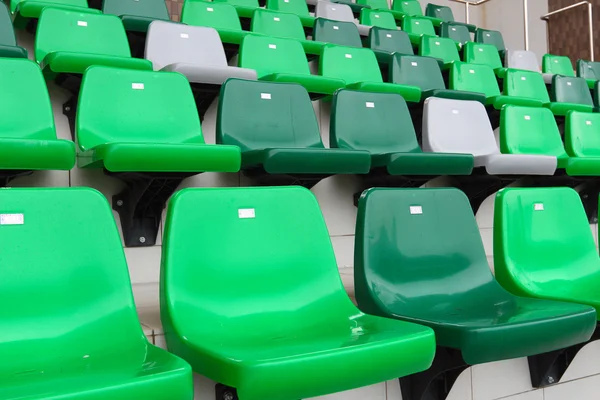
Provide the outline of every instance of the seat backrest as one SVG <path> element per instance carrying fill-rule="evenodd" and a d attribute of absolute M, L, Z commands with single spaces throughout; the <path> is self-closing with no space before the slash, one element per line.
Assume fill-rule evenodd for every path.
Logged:
<path fill-rule="evenodd" d="M 420 2 L 417 0 L 394 0 L 392 6 L 393 10 L 402 12 L 410 16 L 423 16 L 423 13 Z"/>
<path fill-rule="evenodd" d="M 164 237 L 161 273 L 161 316 L 166 331 L 172 331 L 172 325 L 180 337 L 199 336 L 222 343 L 239 343 L 242 332 L 251 332 L 268 346 L 269 340 L 295 331 L 309 332 L 320 324 L 335 329 L 348 326 L 348 316 L 361 314 L 351 303 L 342 285 L 327 228 L 316 199 L 309 189 L 292 187 L 211 188 L 185 189 L 177 192 L 169 202 Z M 248 311 L 248 306 L 261 310 L 261 314 Z M 266 321 L 278 321 L 274 325 Z"/>
<path fill-rule="evenodd" d="M 600 80 L 600 62 L 595 62 L 583 60 L 577 60 L 577 66 L 578 76 L 586 79 L 595 80 Z"/>
<path fill-rule="evenodd" d="M 484 105 L 476 101 L 462 101 L 430 97 L 425 102 L 423 124 L 423 147 L 424 151 L 454 153 L 467 153 L 476 156 L 495 154 L 500 152 L 497 146 L 492 127 L 486 111 Z"/>
<path fill-rule="evenodd" d="M 388 29 L 377 27 L 372 27 L 369 32 L 368 40 L 369 46 L 367 46 L 373 50 L 385 51 L 391 53 L 407 54 L 412 55 L 414 52 L 410 39 L 407 33 L 396 29 Z"/>
<path fill-rule="evenodd" d="M 544 54 L 542 62 L 542 69 L 543 73 L 557 74 L 565 76 L 575 76 L 574 70 L 569 57 L 553 55 L 549 54 Z"/>
<path fill-rule="evenodd" d="M 556 297 L 566 297 L 581 294 L 572 292 L 575 287 L 582 288 L 578 283 L 600 273 L 600 261 L 583 205 L 577 192 L 572 188 L 560 187 L 558 188 L 508 188 L 498 192 L 495 202 L 494 229 L 494 259 L 496 279 L 506 288 L 516 293 L 528 292 L 532 295 Z M 520 284 L 516 285 L 510 276 L 517 276 Z M 560 294 L 555 291 L 560 284 Z"/>
<path fill-rule="evenodd" d="M 600 113 L 590 113 L 571 111 L 566 115 L 565 126 L 565 147 L 569 155 L 573 157 L 600 157 L 600 136 L 598 132 L 600 125 Z"/>
<path fill-rule="evenodd" d="M 485 297 L 492 304 L 499 300 L 510 301 L 507 295 L 495 281 L 489 268 L 479 230 L 467 196 L 456 188 L 419 188 L 415 189 L 375 188 L 365 191 L 359 200 L 355 242 L 355 272 L 364 276 L 364 280 L 357 280 L 356 295 L 361 309 L 370 312 L 375 309 L 383 309 L 405 317 L 422 316 L 424 308 L 433 313 L 450 302 L 453 306 L 447 308 L 472 307 L 477 298 Z"/>
<path fill-rule="evenodd" d="M 46 0 L 43 2 L 46 6 L 54 4 L 58 5 L 64 5 L 84 7 L 87 8 L 88 4 L 87 0 Z M 18 4 L 28 0 L 10 0 L 11 12 L 15 12 Z"/>
<path fill-rule="evenodd" d="M 295 14 L 299 16 L 310 16 L 309 10 L 306 1 L 302 0 L 267 0 L 266 5 L 267 9 L 278 11 L 291 13 Z"/>
<path fill-rule="evenodd" d="M 501 109 L 500 140 L 500 148 L 502 153 L 513 154 L 526 154 L 554 156 L 558 158 L 564 158 L 568 157 L 563 145 L 559 129 L 552 111 L 546 108 L 540 107 L 522 107 L 511 105 L 506 105 Z"/>
<path fill-rule="evenodd" d="M 426 15 L 431 17 L 438 18 L 444 21 L 451 22 L 455 21 L 453 13 L 451 8 L 446 6 L 442 6 L 430 3 L 426 7 Z"/>
<path fill-rule="evenodd" d="M 219 3 L 226 3 L 230 4 L 234 6 L 239 6 L 253 8 L 259 8 L 260 6 L 258 0 L 213 0 L 214 2 Z"/>
<path fill-rule="evenodd" d="M 1 249 L 0 268 L 2 275 L 0 282 L 0 298 L 5 306 L 0 308 L 0 355 L 4 361 L 0 367 L 0 381 L 9 382 L 16 387 L 43 375 L 44 379 L 58 379 L 91 368 L 91 361 L 97 365 L 118 362 L 120 366 L 139 366 L 144 361 L 147 345 L 137 315 L 123 249 L 112 211 L 105 197 L 94 189 L 81 188 L 14 188 L 0 191 L 0 237 Z M 108 336 L 98 341 L 98 332 L 103 332 Z"/>
<path fill-rule="evenodd" d="M 0 44 L 7 46 L 16 46 L 17 44 L 11 17 L 9 10 L 5 3 L 0 4 Z"/>
<path fill-rule="evenodd" d="M 420 55 L 441 59 L 446 63 L 461 60 L 456 43 L 452 39 L 428 36 L 422 36 L 419 49 Z"/>
<path fill-rule="evenodd" d="M 510 68 L 527 70 L 529 71 L 540 72 L 539 63 L 537 57 L 534 52 L 528 51 L 521 51 L 523 50 L 516 51 L 508 50 L 506 57 L 506 66 Z"/>
<path fill-rule="evenodd" d="M 218 33 L 214 28 L 191 26 L 172 22 L 154 21 L 149 26 L 146 42 L 145 58 L 152 62 L 154 70 L 159 70 L 170 64 L 179 63 L 186 63 L 198 65 L 209 65 L 227 67 L 227 61 L 224 49 Z"/>
<path fill-rule="evenodd" d="M 316 41 L 330 43 L 343 46 L 358 47 L 362 47 L 362 43 L 358 28 L 355 24 L 350 22 L 336 21 L 323 18 L 316 18 L 313 33 L 313 39 Z"/>
<path fill-rule="evenodd" d="M 397 29 L 397 26 L 394 17 L 392 13 L 384 10 L 373 9 L 363 8 L 360 13 L 360 23 L 364 25 L 371 26 L 375 26 L 388 29 Z"/>
<path fill-rule="evenodd" d="M 310 74 L 307 58 L 301 43 L 295 40 L 282 38 L 275 38 L 266 36 L 246 35 L 242 41 L 240 48 L 239 58 L 238 62 L 240 67 L 252 69 L 256 70 L 258 78 L 275 73 Z"/>
<path fill-rule="evenodd" d="M 551 101 L 542 76 L 539 72 L 523 70 L 511 70 L 509 69 L 506 74 L 504 81 L 504 94 L 510 96 L 530 98 L 537 99 L 544 103 L 548 103 Z"/>
<path fill-rule="evenodd" d="M 186 78 L 178 73 L 129 70 L 99 66 L 92 66 L 86 70 L 83 79 L 78 104 L 76 131 L 79 146 L 84 151 L 106 143 L 126 142 L 131 143 L 204 143 L 199 117 L 190 85 Z"/>
<path fill-rule="evenodd" d="M 36 34 L 35 53 L 35 58 L 38 63 L 43 61 L 47 54 L 59 51 L 70 52 L 88 53 L 102 55 L 126 57 L 131 57 L 129 45 L 124 27 L 119 17 L 112 15 L 96 14 L 68 11 L 46 7 L 41 13 Z"/>
<path fill-rule="evenodd" d="M 489 44 L 494 46 L 500 51 L 505 51 L 506 47 L 501 32 L 493 30 L 489 30 L 478 28 L 475 34 L 475 41 L 479 43 L 485 44 Z"/>
<path fill-rule="evenodd" d="M 442 37 L 451 39 L 459 43 L 464 44 L 471 42 L 471 35 L 467 27 L 461 24 L 457 24 L 452 22 L 443 22 L 440 27 L 440 36 Z"/>
<path fill-rule="evenodd" d="M 217 143 L 228 144 L 239 146 L 243 152 L 250 150 L 260 150 L 270 148 L 323 148 L 316 116 L 306 89 L 297 84 L 259 82 L 234 79 L 230 79 L 221 88 L 217 120 L 216 137 Z"/>
<path fill-rule="evenodd" d="M 315 10 L 315 17 L 321 17 L 326 18 L 332 20 L 348 22 L 354 23 L 354 15 L 350 6 L 345 4 L 331 3 L 327 1 L 318 1 Z"/>
<path fill-rule="evenodd" d="M 356 0 L 356 4 L 368 6 L 372 9 L 377 10 L 389 10 L 390 8 L 388 4 L 387 0 Z"/>
<path fill-rule="evenodd" d="M 283 12 L 279 12 L 258 8 L 254 12 L 252 17 L 251 28 L 252 32 L 274 37 L 279 37 L 300 40 L 306 40 L 306 38 L 300 18 L 295 14 Z"/>
<path fill-rule="evenodd" d="M 103 14 L 111 14 L 119 16 L 127 15 L 143 17 L 158 20 L 170 20 L 170 18 L 166 3 L 164 0 L 103 0 Z"/>
<path fill-rule="evenodd" d="M 217 29 L 225 29 L 235 31 L 242 31 L 240 19 L 234 6 L 224 3 L 209 2 L 196 0 L 186 0 L 183 7 L 181 17 L 181 22 L 190 25 L 211 27 Z"/>
<path fill-rule="evenodd" d="M 336 92 L 333 98 L 330 128 L 330 143 L 332 147 L 369 151 L 372 155 L 395 153 L 417 153 L 421 152 L 406 101 L 399 94 L 362 92 L 343 89 Z"/>
<path fill-rule="evenodd" d="M 382 76 L 380 71 L 376 57 L 372 50 L 365 48 L 358 48 L 327 45 L 324 48 L 320 58 L 319 71 L 322 76 L 343 79 L 348 84 L 360 82 L 383 82 Z"/>
<path fill-rule="evenodd" d="M 402 27 L 405 32 L 417 35 L 437 36 L 433 25 L 431 21 L 425 18 L 415 17 L 405 17 L 403 20 Z"/>
<path fill-rule="evenodd" d="M 464 47 L 464 52 L 465 62 L 472 64 L 484 64 L 489 66 L 494 69 L 502 68 L 503 66 L 499 53 L 495 46 L 491 45 L 472 42 L 467 42 Z"/>
<path fill-rule="evenodd" d="M 583 104 L 593 106 L 593 99 L 586 81 L 584 78 L 576 77 L 570 77 L 555 75 L 552 80 L 551 97 L 551 101 L 557 102 Z"/>
<path fill-rule="evenodd" d="M 470 64 L 459 62 L 454 62 L 450 70 L 450 88 L 456 90 L 475 92 L 483 93 L 488 97 L 498 96 L 501 94 L 495 74 L 492 68 L 487 65 L 481 64 Z"/>
<path fill-rule="evenodd" d="M 394 54 L 392 64 L 390 71 L 389 81 L 394 83 L 419 87 L 423 92 L 436 89 L 446 89 L 444 79 L 439 64 L 435 59 L 429 57 L 411 56 L 398 54 Z"/>

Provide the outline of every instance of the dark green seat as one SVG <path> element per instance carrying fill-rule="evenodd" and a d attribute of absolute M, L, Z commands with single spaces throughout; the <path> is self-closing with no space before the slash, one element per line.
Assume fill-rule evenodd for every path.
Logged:
<path fill-rule="evenodd" d="M 394 53 L 413 55 L 414 51 L 408 35 L 406 32 L 395 29 L 387 29 L 376 27 L 372 27 L 369 32 L 368 41 L 368 46 L 375 54 L 379 62 L 389 64 Z"/>
<path fill-rule="evenodd" d="M 370 49 L 362 48 L 361 49 L 341 46 L 328 45 L 324 48 L 319 67 L 321 75 L 334 78 L 341 79 L 346 83 L 346 88 L 363 91 L 383 93 L 394 93 L 402 95 L 408 102 L 419 102 L 421 97 L 421 89 L 415 86 L 404 85 L 383 82 L 381 72 L 375 54 Z"/>
<path fill-rule="evenodd" d="M 596 112 L 600 112 L 600 81 L 598 81 L 595 83 L 594 90 L 594 100 L 595 110 Z"/>
<path fill-rule="evenodd" d="M 502 58 L 506 50 L 503 38 L 502 33 L 498 31 L 478 28 L 475 34 L 475 42 L 479 43 L 492 45 L 496 47 Z"/>
<path fill-rule="evenodd" d="M 170 21 L 170 16 L 166 4 L 164 0 L 103 0 L 103 13 L 115 15 L 121 18 L 126 30 L 140 32 L 147 32 L 150 23 L 155 20 L 159 20 Z"/>
<path fill-rule="evenodd" d="M 359 20 L 362 25 L 370 26 L 374 26 L 387 29 L 397 29 L 396 22 L 393 15 L 390 11 L 377 9 L 371 9 L 365 8 L 361 10 Z"/>
<path fill-rule="evenodd" d="M 477 224 L 467 196 L 455 188 L 420 189 L 369 189 L 360 197 L 355 240 L 355 292 L 360 311 L 375 315 L 420 323 L 435 329 L 437 345 L 460 350 L 465 363 L 476 364 L 539 354 L 587 341 L 593 332 L 596 324 L 596 316 L 592 307 L 563 302 L 517 297 L 502 288 L 494 278 L 489 267 Z M 522 236 L 517 225 L 513 225 L 514 237 Z"/>
<path fill-rule="evenodd" d="M 506 72 L 498 51 L 493 45 L 470 42 L 465 44 L 463 51 L 464 53 L 464 62 L 471 64 L 483 64 L 492 68 L 497 75 L 504 76 Z"/>
<path fill-rule="evenodd" d="M 447 6 L 442 6 L 430 3 L 426 7 L 426 14 L 427 16 L 440 19 L 445 22 L 451 22 L 465 27 L 471 32 L 476 32 L 477 28 L 475 25 L 466 23 L 459 22 L 455 21 L 455 19 L 451 8 Z"/>
<path fill-rule="evenodd" d="M 565 120 L 565 124 L 564 141 L 566 150 L 571 159 L 580 160 L 579 162 L 587 166 L 587 175 L 593 175 L 598 176 L 600 168 L 600 135 L 598 135 L 598 127 L 600 127 L 600 114 L 574 111 L 569 111 Z"/>
<path fill-rule="evenodd" d="M 45 8 L 40 17 L 35 42 L 35 59 L 40 65 L 47 79 L 52 79 L 59 73 L 82 74 L 91 65 L 102 65 L 123 68 L 143 70 L 152 70 L 152 63 L 148 60 L 132 58 L 125 30 L 121 21 L 118 17 L 113 15 L 93 14 L 50 8 Z"/>
<path fill-rule="evenodd" d="M 334 94 L 330 127 L 330 142 L 332 147 L 353 150 L 365 150 L 371 154 L 371 170 L 383 169 L 389 175 L 428 176 L 443 175 L 469 175 L 473 169 L 474 159 L 471 154 L 424 153 L 418 143 L 416 135 L 406 102 L 400 95 L 384 93 L 372 93 L 347 90 L 340 90 Z"/>
<path fill-rule="evenodd" d="M 412 44 L 415 46 L 419 46 L 421 43 L 421 38 L 427 36 L 437 36 L 433 23 L 429 20 L 425 18 L 421 17 L 404 17 L 402 24 L 402 29 L 408 34 Z"/>
<path fill-rule="evenodd" d="M 50 399 L 79 400 L 122 399 L 193 400 L 192 370 L 186 362 L 170 353 L 149 343 L 142 330 L 136 311 L 126 260 L 112 211 L 105 197 L 93 188 L 68 188 L 16 188 L 0 191 L 0 200 L 3 212 L 1 219 L 0 240 L 2 244 L 0 295 L 2 302 L 11 305 L 0 309 L 0 323 L 3 334 L 0 349 L 3 360 L 0 370 L 0 398 L 8 400 L 25 399 Z M 106 336 L 99 340 L 98 333 L 103 332 Z"/>
<path fill-rule="evenodd" d="M 300 18 L 302 25 L 306 28 L 313 28 L 315 21 L 315 17 L 310 15 L 309 11 L 308 6 L 305 0 L 267 0 L 266 5 L 267 9 L 275 11 L 291 13 L 296 15 Z"/>
<path fill-rule="evenodd" d="M 600 80 L 600 62 L 587 61 L 581 59 L 577 61 L 577 76 L 586 79 L 587 82 L 590 89 L 593 89 L 596 82 Z"/>
<path fill-rule="evenodd" d="M 251 24 L 251 32 L 261 34 L 268 36 L 292 39 L 296 40 L 301 43 L 304 50 L 307 54 L 320 55 L 323 47 L 326 43 L 306 39 L 303 27 L 299 17 L 295 14 L 284 12 L 279 12 L 258 8 L 253 13 Z"/>
<path fill-rule="evenodd" d="M 35 19 L 39 19 L 44 8 L 52 8 L 72 11 L 77 12 L 100 13 L 100 10 L 88 8 L 88 4 L 87 0 L 10 0 L 11 11 L 14 15 L 14 19 L 13 23 L 16 29 L 24 29 L 30 20 Z"/>
<path fill-rule="evenodd" d="M 574 70 L 569 57 L 553 55 L 549 54 L 544 54 L 542 61 L 542 72 L 548 74 L 559 75 L 573 77 L 575 76 Z"/>
<path fill-rule="evenodd" d="M 9 9 L 3 2 L 0 6 L 0 57 L 27 58 L 28 55 L 27 50 L 17 45 L 16 38 Z"/>
<path fill-rule="evenodd" d="M 440 36 L 442 37 L 451 39 L 463 46 L 468 42 L 472 42 L 471 35 L 468 29 L 465 25 L 453 22 L 443 22 L 440 28 Z"/>
<path fill-rule="evenodd" d="M 213 2 L 218 3 L 226 3 L 234 6 L 240 18 L 251 18 L 255 10 L 260 7 L 258 0 L 213 0 Z"/>
<path fill-rule="evenodd" d="M 256 70 L 258 79 L 266 81 L 297 83 L 305 87 L 313 99 L 333 94 L 337 89 L 347 86 L 344 80 L 325 76 L 311 75 L 305 53 L 300 42 L 295 40 L 262 36 L 248 35 L 243 40 L 240 50 L 240 54 L 238 62 L 240 67 Z"/>
<path fill-rule="evenodd" d="M 326 225 L 315 196 L 302 187 L 251 187 L 247 188 L 201 188 L 180 190 L 170 201 L 166 219 L 161 270 L 161 318 L 169 351 L 184 357 L 197 372 L 215 381 L 235 388 L 240 399 L 305 399 L 373 384 L 427 369 L 431 364 L 435 350 L 435 340 L 431 328 L 363 314 L 351 302 L 342 285 Z M 263 312 L 249 312 L 249 308 Z"/>
<path fill-rule="evenodd" d="M 444 69 L 449 69 L 454 62 L 459 62 L 461 61 L 457 45 L 457 43 L 451 39 L 423 35 L 421 38 L 419 49 L 419 55 L 438 59 L 443 61 L 444 65 Z"/>
<path fill-rule="evenodd" d="M 594 108 L 593 99 L 585 79 L 576 77 L 570 77 L 555 75 L 552 80 L 552 85 L 550 94 L 551 102 L 548 106 L 556 116 L 564 116 L 570 111 L 593 112 Z"/>
<path fill-rule="evenodd" d="M 368 173 L 370 168 L 370 154 L 365 151 L 326 149 L 322 143 L 318 123 L 307 91 L 299 85 L 230 79 L 222 86 L 217 121 L 217 143 L 239 146 L 242 152 L 242 169 L 251 172 L 255 170 L 273 175 L 312 175 L 320 177 L 337 174 L 355 174 Z"/>
<path fill-rule="evenodd" d="M 186 0 L 183 6 L 181 17 L 181 22 L 189 25 L 211 27 L 217 30 L 222 42 L 236 45 L 240 45 L 243 39 L 249 32 L 243 30 L 235 7 L 226 3 L 209 2 L 201 0 Z"/>
<path fill-rule="evenodd" d="M 424 15 L 419 0 L 394 0 L 391 9 L 395 11 L 403 14 L 406 16 L 419 17 L 427 19 L 431 21 L 434 26 L 439 27 L 443 21 L 441 19 L 427 16 Z"/>
<path fill-rule="evenodd" d="M 313 31 L 313 39 L 318 42 L 324 42 L 343 46 L 358 47 L 362 47 L 362 41 L 356 24 L 350 22 L 336 21 L 323 18 L 316 18 Z"/>

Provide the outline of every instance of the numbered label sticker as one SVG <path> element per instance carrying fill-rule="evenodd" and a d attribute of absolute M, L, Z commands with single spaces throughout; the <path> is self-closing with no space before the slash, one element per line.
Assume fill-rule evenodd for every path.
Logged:
<path fill-rule="evenodd" d="M 241 219 L 251 219 L 255 218 L 255 209 L 251 208 L 246 208 L 248 209 L 238 209 L 238 217 Z"/>
<path fill-rule="evenodd" d="M 537 211 L 543 211 L 544 209 L 544 204 L 542 203 L 535 203 L 534 206 L 534 210 Z"/>
<path fill-rule="evenodd" d="M 421 206 L 410 206 L 410 213 L 414 215 L 424 214 Z"/>
<path fill-rule="evenodd" d="M 261 93 L 261 99 L 271 100 L 271 94 L 269 93 Z"/>
<path fill-rule="evenodd" d="M 23 225 L 24 223 L 24 215 L 22 214 L 0 214 L 0 225 Z"/>

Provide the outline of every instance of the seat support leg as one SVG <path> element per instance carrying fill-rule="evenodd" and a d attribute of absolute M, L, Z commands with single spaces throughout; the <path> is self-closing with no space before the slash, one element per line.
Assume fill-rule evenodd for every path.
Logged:
<path fill-rule="evenodd" d="M 404 400 L 445 400 L 459 375 L 468 367 L 459 350 L 438 346 L 434 360 L 431 367 L 429 369 L 419 373 L 400 378 L 401 393 Z"/>
<path fill-rule="evenodd" d="M 583 185 L 579 191 L 580 196 L 587 216 L 590 223 L 594 224 L 598 223 L 598 210 L 600 190 L 600 180 L 590 180 Z"/>
<path fill-rule="evenodd" d="M 218 400 L 239 400 L 236 389 L 231 387 L 226 386 L 221 384 L 217 384 L 215 387 L 215 399 Z"/>
<path fill-rule="evenodd" d="M 457 188 L 461 189 L 468 196 L 474 214 L 476 214 L 483 201 L 491 195 L 517 179 L 517 177 L 506 179 L 496 176 L 491 176 L 484 174 L 479 175 L 475 174 L 474 175 L 465 177 L 464 179 L 457 178 Z"/>
<path fill-rule="evenodd" d="M 71 135 L 72 140 L 75 141 L 75 133 L 76 113 L 77 101 L 78 101 L 77 97 L 73 96 L 63 104 L 63 113 L 67 118 Z"/>

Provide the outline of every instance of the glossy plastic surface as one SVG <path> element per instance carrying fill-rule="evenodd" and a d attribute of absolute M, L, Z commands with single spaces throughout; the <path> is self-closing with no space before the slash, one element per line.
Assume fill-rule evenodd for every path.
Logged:
<path fill-rule="evenodd" d="M 541 106 L 550 103 L 550 98 L 541 74 L 537 72 L 522 70 L 508 69 L 504 81 L 504 94 L 508 96 L 526 98 L 536 102 Z"/>
<path fill-rule="evenodd" d="M 460 44 L 463 45 L 471 41 L 471 35 L 468 29 L 465 25 L 452 22 L 443 22 L 440 27 L 440 36 L 442 37 L 451 39 Z"/>
<path fill-rule="evenodd" d="M 423 36 L 421 39 L 419 49 L 419 55 L 430 57 L 442 60 L 444 63 L 445 68 L 449 68 L 454 62 L 461 61 L 456 42 L 452 39 L 428 36 Z"/>
<path fill-rule="evenodd" d="M 387 29 L 397 29 L 396 20 L 395 22 L 394 15 L 389 11 L 377 9 L 371 9 L 363 8 L 360 13 L 360 24 L 370 26 L 374 26 Z"/>
<path fill-rule="evenodd" d="M 150 23 L 155 20 L 161 20 L 170 21 L 170 16 L 166 4 L 163 0 L 103 0 L 103 13 L 116 15 L 121 18 L 126 29 L 141 32 L 146 32 Z"/>
<path fill-rule="evenodd" d="M 566 115 L 568 111 L 592 112 L 594 109 L 593 99 L 585 79 L 578 77 L 570 77 L 555 75 L 552 80 L 552 88 L 550 92 L 552 102 L 549 106 L 555 115 Z"/>
<path fill-rule="evenodd" d="M 323 395 L 392 379 L 426 369 L 431 365 L 435 348 L 433 334 L 430 328 L 362 314 L 351 302 L 342 286 L 328 232 L 315 197 L 307 189 L 295 187 L 253 188 L 187 189 L 180 191 L 170 200 L 165 229 L 161 275 L 161 316 L 169 350 L 185 358 L 196 371 L 214 380 L 237 388 L 240 399 L 255 400 L 292 400 Z M 212 212 L 202 212 L 198 207 L 199 203 Z"/>
<path fill-rule="evenodd" d="M 496 47 L 498 51 L 503 52 L 506 50 L 506 46 L 505 46 L 502 34 L 498 31 L 482 29 L 483 28 L 478 28 L 475 34 L 475 41 L 479 43 L 492 45 Z"/>
<path fill-rule="evenodd" d="M 343 46 L 358 47 L 362 47 L 362 41 L 357 27 L 354 23 L 350 22 L 336 21 L 323 18 L 317 18 L 314 23 L 313 36 L 314 40 Z M 371 28 L 371 32 L 375 28 Z"/>
<path fill-rule="evenodd" d="M 497 101 L 501 94 L 494 71 L 488 66 L 483 64 L 470 64 L 459 62 L 454 62 L 450 70 L 450 88 L 460 91 L 467 91 L 481 93 L 485 96 L 484 104 L 493 105 Z"/>
<path fill-rule="evenodd" d="M 504 290 L 494 279 L 488 265 L 480 234 L 467 197 L 457 189 L 370 189 L 363 194 L 359 202 L 355 249 L 355 290 L 360 310 L 371 314 L 426 324 L 435 330 L 438 345 L 460 349 L 466 363 L 475 364 L 531 355 L 565 347 L 588 340 L 595 328 L 596 320 L 594 309 L 583 305 L 517 297 Z"/>
<path fill-rule="evenodd" d="M 575 73 L 569 57 L 547 54 L 543 56 L 542 63 L 542 73 L 556 74 L 565 76 L 574 77 Z"/>
<path fill-rule="evenodd" d="M 489 66 L 495 71 L 504 68 L 498 51 L 495 46 L 491 45 L 471 42 L 465 44 L 464 49 L 464 59 L 466 63 L 473 64 L 483 64 Z"/>
<path fill-rule="evenodd" d="M 420 45 L 422 35 L 423 36 L 437 36 L 435 30 L 433 23 L 429 20 L 425 18 L 421 17 L 413 17 L 404 17 L 402 24 L 402 29 L 409 34 L 412 43 L 417 46 Z"/>
<path fill-rule="evenodd" d="M 40 399 L 91 400 L 116 399 L 193 400 L 191 367 L 181 359 L 148 343 L 142 331 L 137 315 L 123 249 L 112 211 L 105 197 L 93 189 L 83 188 L 21 189 L 0 190 L 0 212 L 20 215 L 22 219 L 16 218 L 13 225 L 0 225 L 0 242 L 2 246 L 0 296 L 9 307 L 0 308 L 0 357 L 4 360 L 0 367 L 0 399 Z"/>
<path fill-rule="evenodd" d="M 186 0 L 182 9 L 181 22 L 190 25 L 212 27 L 218 31 L 221 39 L 224 43 L 240 44 L 243 38 L 248 32 L 242 30 L 241 23 L 235 7 L 229 4 L 223 3 L 208 2 L 199 0 Z"/>
<path fill-rule="evenodd" d="M 379 62 L 389 63 L 394 53 L 413 55 L 414 51 L 409 37 L 407 33 L 396 29 L 387 29 L 376 27 L 372 27 L 369 31 L 368 42 L 368 46 L 375 54 Z"/>
<path fill-rule="evenodd" d="M 498 193 L 495 203 L 494 232 L 494 261 L 497 280 L 507 289 L 516 294 L 523 296 L 557 300 L 589 305 L 598 310 L 600 306 L 600 295 L 597 289 L 600 284 L 600 261 L 586 214 L 578 193 L 573 188 L 518 188 L 504 189 Z"/>
<path fill-rule="evenodd" d="M 569 111 L 565 120 L 565 146 L 568 154 L 573 157 L 597 159 L 600 155 L 600 135 L 598 135 L 598 127 L 600 127 L 600 114 L 583 112 Z"/>

